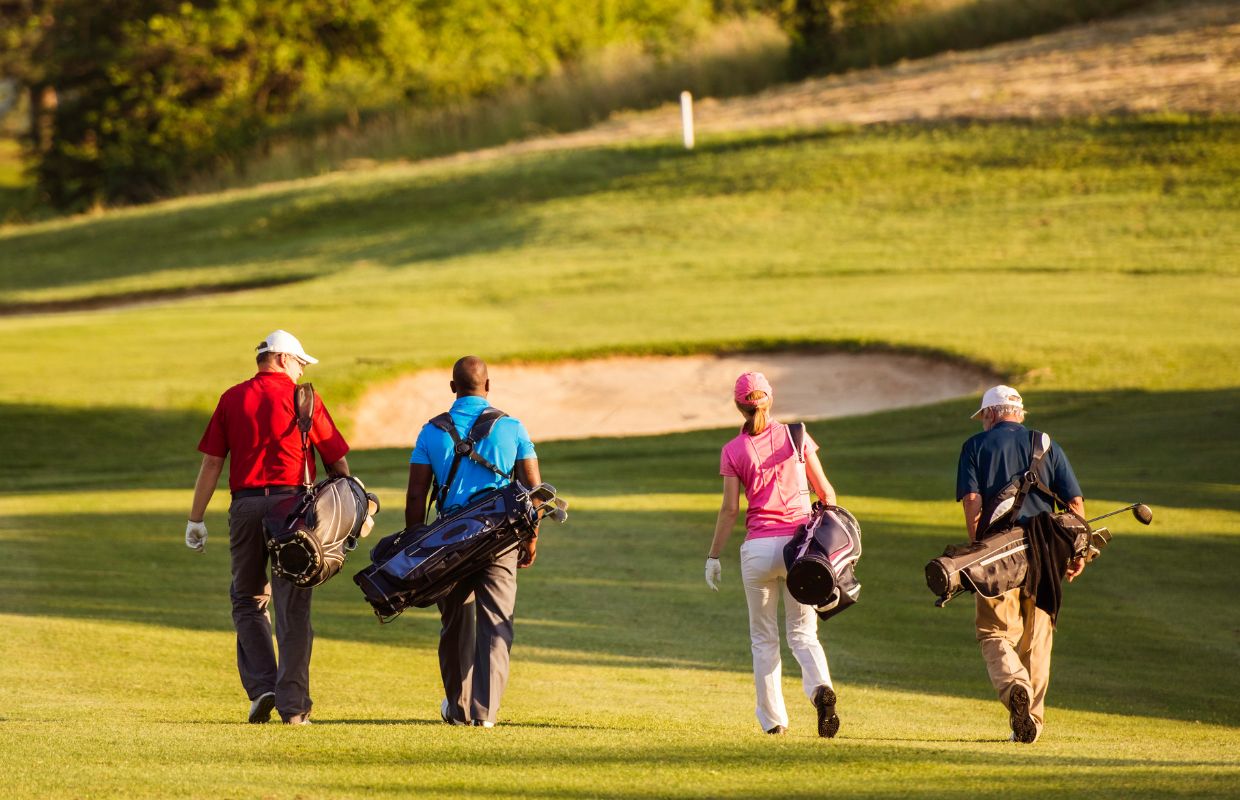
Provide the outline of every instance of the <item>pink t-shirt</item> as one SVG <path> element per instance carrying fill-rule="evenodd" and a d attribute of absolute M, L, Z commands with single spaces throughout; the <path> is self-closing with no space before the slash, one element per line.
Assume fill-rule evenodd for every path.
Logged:
<path fill-rule="evenodd" d="M 810 514 L 809 490 L 804 466 L 797 461 L 787 425 L 774 421 L 758 436 L 749 436 L 743 432 L 724 446 L 721 454 L 720 475 L 738 477 L 744 489 L 748 505 L 746 519 L 747 539 L 792 535 Z M 806 430 L 803 447 L 806 456 L 817 451 L 818 447 Z"/>

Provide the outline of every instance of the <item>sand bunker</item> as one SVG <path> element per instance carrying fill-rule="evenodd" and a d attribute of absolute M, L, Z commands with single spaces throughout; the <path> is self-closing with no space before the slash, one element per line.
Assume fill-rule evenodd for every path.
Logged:
<path fill-rule="evenodd" d="M 907 354 L 769 353 L 720 356 L 662 357 L 621 357 L 550 364 L 491 365 L 491 403 L 523 421 L 535 441 L 597 437 L 649 435 L 739 425 L 739 416 L 730 399 L 734 378 L 746 370 L 764 371 L 775 389 L 775 415 L 786 420 L 825 419 L 928 404 L 979 393 L 997 380 L 982 369 Z M 351 442 L 361 448 L 410 446 L 422 424 L 451 405 L 448 368 L 412 374 L 374 388 L 361 399 L 354 412 Z"/>

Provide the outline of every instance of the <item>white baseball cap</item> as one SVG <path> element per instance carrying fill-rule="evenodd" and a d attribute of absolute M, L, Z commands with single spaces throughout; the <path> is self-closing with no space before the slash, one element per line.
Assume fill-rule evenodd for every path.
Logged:
<path fill-rule="evenodd" d="M 315 364 L 319 361 L 306 353 L 300 342 L 296 337 L 284 330 L 276 330 L 267 336 L 265 340 L 258 345 L 256 349 L 257 353 L 281 353 L 290 354 L 309 364 Z"/>
<path fill-rule="evenodd" d="M 1012 406 L 1023 409 L 1023 400 L 1018 391 L 1008 385 L 997 385 L 987 390 L 984 394 L 979 408 L 970 418 L 976 418 L 987 408 L 998 406 Z"/>

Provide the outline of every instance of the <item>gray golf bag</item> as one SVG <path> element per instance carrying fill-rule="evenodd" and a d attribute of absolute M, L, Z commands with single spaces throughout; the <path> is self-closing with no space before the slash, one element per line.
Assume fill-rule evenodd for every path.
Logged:
<path fill-rule="evenodd" d="M 312 587 L 322 584 L 339 572 L 348 553 L 355 549 L 359 538 L 368 534 L 374 525 L 373 515 L 379 511 L 379 502 L 374 494 L 367 492 L 360 480 L 351 476 L 339 476 L 322 481 L 313 487 L 287 497 L 273 506 L 264 519 L 267 549 L 270 555 L 273 573 L 301 587 Z"/>
<path fill-rule="evenodd" d="M 568 503 L 556 497 L 554 486 L 544 483 L 529 491 L 515 481 L 503 488 L 486 491 L 465 506 L 437 519 L 430 525 L 401 531 L 381 539 L 371 552 L 372 563 L 354 576 L 353 580 L 359 587 L 381 622 L 388 622 L 410 606 L 428 607 L 449 594 L 459 581 L 490 564 L 498 557 L 526 544 L 534 535 L 540 518 L 545 515 L 564 522 Z"/>
<path fill-rule="evenodd" d="M 348 553 L 355 549 L 358 539 L 369 534 L 374 524 L 373 515 L 379 512 L 379 500 L 354 476 L 339 476 L 326 479 L 315 485 L 310 481 L 314 455 L 309 442 L 316 397 L 311 383 L 294 386 L 293 401 L 296 423 L 300 433 L 303 459 L 303 486 L 300 492 L 288 496 L 273 506 L 263 519 L 266 541 L 274 574 L 303 588 L 318 586 L 339 572 Z"/>
<path fill-rule="evenodd" d="M 815 503 L 810 519 L 798 529 L 792 540 L 784 548 L 784 558 L 787 569 L 786 584 L 790 594 L 800 603 L 813 606 L 821 619 L 827 620 L 856 603 L 859 598 L 861 586 L 855 575 L 855 567 L 862 553 L 860 525 L 845 508 Z"/>

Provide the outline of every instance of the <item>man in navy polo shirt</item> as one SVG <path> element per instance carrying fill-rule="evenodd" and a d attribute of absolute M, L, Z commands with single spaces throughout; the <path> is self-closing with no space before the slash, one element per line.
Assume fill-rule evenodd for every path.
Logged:
<path fill-rule="evenodd" d="M 536 556 L 536 534 L 524 550 L 510 552 L 459 583 L 451 593 L 438 603 L 442 622 L 439 657 L 445 696 L 440 709 L 444 722 L 493 727 L 508 677 L 516 592 L 516 569 L 532 566 Z M 467 458 L 461 458 L 450 485 L 445 485 L 454 460 L 454 442 L 448 432 L 428 423 L 422 427 L 411 455 L 405 514 L 406 529 L 412 529 L 424 523 L 432 476 L 441 488 L 440 514 L 465 504 L 477 493 L 507 485 L 511 480 Z M 535 450 L 523 424 L 507 415 L 496 421 L 487 437 L 476 444 L 475 452 L 498 470 L 519 480 L 527 488 L 542 482 Z M 486 365 L 480 358 L 468 356 L 455 362 L 449 387 L 457 399 L 448 411 L 462 439 L 488 405 L 489 379 Z"/>
<path fill-rule="evenodd" d="M 1039 736 L 1043 726 L 1045 697 L 1049 681 L 1053 626 L 1050 616 L 1017 587 L 992 600 L 976 594 L 976 632 L 990 678 L 1002 702 L 1008 709 L 1013 741 L 1032 743 Z M 962 447 L 958 466 L 957 499 L 962 504 L 970 541 L 988 533 L 980 522 L 983 506 L 988 508 L 998 493 L 1029 468 L 1034 453 L 1031 432 L 1022 425 L 1025 415 L 1022 396 L 1012 387 L 998 385 L 986 391 L 974 418 L 982 417 L 983 432 L 968 439 Z M 1084 518 L 1083 494 L 1065 454 L 1054 441 L 1038 469 L 1044 482 L 1061 498 L 1068 498 L 1069 508 Z M 1054 511 L 1054 499 L 1035 487 L 1025 498 L 1014 521 L 1031 518 L 1044 511 Z M 1070 565 L 1064 577 L 1071 582 L 1085 567 L 1080 558 Z"/>
<path fill-rule="evenodd" d="M 307 365 L 317 363 L 291 333 L 277 329 L 256 347 L 258 372 L 254 377 L 227 390 L 221 397 L 197 448 L 204 454 L 196 484 L 185 537 L 187 547 L 202 553 L 207 539 L 204 515 L 226 461 L 230 455 L 229 483 L 233 498 L 229 510 L 232 615 L 237 636 L 237 664 L 243 685 L 251 701 L 248 720 L 252 723 L 266 723 L 275 707 L 287 724 L 308 724 L 312 702 L 309 693 L 309 666 L 313 636 L 310 619 L 312 589 L 299 587 L 279 577 L 268 580 L 268 554 L 262 522 L 268 510 L 285 495 L 297 492 L 303 479 L 303 457 L 293 398 L 296 383 Z M 349 448 L 322 403 L 316 401 L 309 438 L 332 476 L 350 474 L 345 456 Z M 268 607 L 274 595 L 279 662 L 277 666 Z M 311 459 L 311 481 L 315 474 Z"/>

